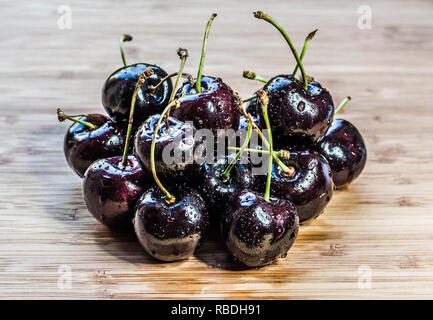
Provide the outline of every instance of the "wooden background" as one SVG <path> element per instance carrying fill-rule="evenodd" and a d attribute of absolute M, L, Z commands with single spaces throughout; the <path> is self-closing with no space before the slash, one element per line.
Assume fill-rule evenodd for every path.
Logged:
<path fill-rule="evenodd" d="M 1 1 L 0 59 L 0 298 L 209 298 L 279 298 L 433 298 L 433 119 L 432 115 L 433 87 L 433 3 L 429 1 L 275 1 L 171 1 Z M 177 70 L 178 60 L 175 51 L 179 45 L 186 47 L 191 53 L 185 69 L 195 75 L 205 23 L 212 11 L 219 14 L 214 22 L 209 42 L 205 73 L 220 76 L 245 98 L 260 86 L 241 77 L 242 70 L 251 69 L 267 77 L 293 70 L 294 61 L 283 39 L 269 24 L 253 19 L 252 12 L 258 9 L 271 13 L 286 29 L 299 49 L 306 34 L 316 28 L 320 28 L 305 57 L 305 69 L 330 90 L 337 105 L 346 94 L 354 98 L 341 114 L 355 124 L 363 134 L 368 148 L 368 162 L 362 176 L 347 190 L 336 193 L 324 215 L 309 225 L 301 227 L 300 236 L 286 259 L 262 269 L 244 269 L 233 261 L 221 244 L 208 242 L 191 260 L 175 263 L 161 263 L 146 256 L 133 235 L 111 232 L 91 218 L 82 201 L 80 179 L 67 167 L 62 150 L 62 140 L 68 125 L 56 121 L 55 109 L 60 106 L 70 113 L 102 112 L 100 91 L 105 78 L 121 65 L 117 42 L 121 33 L 130 33 L 136 38 L 126 49 L 128 62 L 155 62 L 170 72 Z M 72 30 L 59 30 L 57 7 L 66 3 L 72 7 Z M 358 29 L 358 7 L 364 4 L 372 5 L 372 30 Z M 61 272 L 71 268 L 71 288 L 62 286 Z M 371 275 L 371 288 L 365 285 Z"/>

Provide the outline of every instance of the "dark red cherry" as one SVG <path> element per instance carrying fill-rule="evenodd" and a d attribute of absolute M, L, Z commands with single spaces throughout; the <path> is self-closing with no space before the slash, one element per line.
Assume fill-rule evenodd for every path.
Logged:
<path fill-rule="evenodd" d="M 366 163 L 367 155 L 366 147 L 363 139 L 356 127 L 347 120 L 338 119 L 333 121 L 330 127 L 324 136 L 316 144 L 315 149 L 321 153 L 327 160 L 332 170 L 332 177 L 336 188 L 343 188 L 349 184 L 360 175 Z"/>
<path fill-rule="evenodd" d="M 168 117 L 169 129 L 167 129 L 165 118 L 162 121 L 155 142 L 155 167 L 157 174 L 166 179 L 171 179 L 175 178 L 178 180 L 186 179 L 192 172 L 196 164 L 194 161 L 194 151 L 198 144 L 194 137 L 195 129 L 191 122 L 184 122 L 172 117 Z M 153 137 L 160 114 L 151 117 L 144 122 L 139 129 L 135 137 L 135 151 L 146 169 L 151 174 L 152 172 L 151 167 L 150 156 L 151 146 Z"/>
<path fill-rule="evenodd" d="M 321 155 L 315 151 L 307 149 L 299 150 L 290 150 L 290 159 L 282 161 L 288 166 L 294 166 L 295 172 L 292 176 L 288 176 L 284 172 L 277 164 L 273 163 L 271 190 L 271 194 L 276 197 L 288 200 L 294 203 L 301 223 L 317 217 L 322 213 L 332 197 L 334 188 L 332 180 L 331 169 L 326 159 Z M 266 182 L 266 176 L 260 176 L 263 186 Z"/>
<path fill-rule="evenodd" d="M 160 260 L 167 261 L 174 261 L 188 258 L 193 254 L 195 250 L 202 242 L 208 226 L 208 215 L 204 200 L 197 191 L 187 188 L 181 191 L 176 197 L 177 200 L 172 204 L 167 204 L 165 194 L 158 187 L 152 187 L 142 195 L 137 204 L 134 222 L 134 226 L 136 234 L 140 242 L 147 252 L 154 257 Z"/>
<path fill-rule="evenodd" d="M 234 256 L 237 259 L 248 266 L 254 267 L 266 265 L 286 256 L 288 251 L 294 242 L 298 234 L 299 222 L 295 207 L 290 201 L 271 197 L 269 202 L 265 201 L 262 195 L 255 192 L 244 190 L 234 194 L 230 203 L 230 211 L 226 213 L 223 222 L 225 233 L 226 244 L 228 249 Z"/>
<path fill-rule="evenodd" d="M 125 133 L 123 129 L 103 115 L 99 114 L 91 114 L 77 118 L 83 121 L 93 124 L 96 127 L 93 129 L 81 123 L 73 123 L 66 133 L 64 140 L 64 151 L 65 157 L 70 167 L 82 178 L 86 170 L 93 162 L 99 159 L 122 155 L 125 141 Z"/>
<path fill-rule="evenodd" d="M 167 105 L 173 89 L 171 80 L 167 79 L 153 92 L 148 86 L 156 86 L 167 74 L 163 69 L 155 65 L 140 63 L 122 67 L 111 74 L 106 81 L 102 90 L 102 103 L 108 115 L 114 120 L 126 128 L 128 122 L 130 111 L 132 96 L 139 77 L 147 68 L 151 68 L 155 73 L 148 78 L 140 88 L 136 100 L 134 116 L 134 126 L 137 127 L 149 117 L 155 114 L 161 113 Z"/>
<path fill-rule="evenodd" d="M 296 140 L 307 141 L 308 143 L 317 141 L 320 137 L 324 135 L 332 122 L 334 115 L 334 105 L 330 93 L 317 82 L 312 82 L 308 83 L 308 91 L 304 90 L 302 82 L 290 75 L 280 75 L 273 78 L 263 87 L 269 98 L 269 117 L 276 145 L 286 145 L 291 142 Z"/>
<path fill-rule="evenodd" d="M 231 196 L 236 192 L 248 189 L 254 189 L 257 185 L 257 181 L 256 176 L 252 174 L 251 163 L 243 164 L 242 162 L 238 161 L 231 170 L 227 180 L 224 176 L 224 173 L 234 157 L 230 156 L 224 156 L 226 157 L 217 158 L 211 163 L 206 162 L 202 165 L 200 174 L 201 178 L 201 189 L 207 204 L 211 218 L 212 229 L 218 229 L 221 217 L 227 209 L 227 205 Z"/>
<path fill-rule="evenodd" d="M 122 156 L 103 159 L 98 160 L 91 165 L 86 172 L 83 182 L 83 196 L 87 207 L 89 211 L 97 220 L 111 228 L 118 228 L 130 225 L 134 214 L 134 209 L 137 201 L 152 181 L 150 177 L 143 170 L 137 157 L 130 155 L 127 158 L 127 166 L 122 166 Z"/>
<path fill-rule="evenodd" d="M 180 107 L 173 111 L 172 115 L 182 121 L 192 121 L 197 129 L 202 129 L 204 128 L 212 130 L 215 135 L 218 129 L 232 129 L 237 130 L 239 125 L 239 120 L 240 114 L 238 110 L 239 98 L 234 93 L 232 89 L 219 78 L 203 76 L 201 80 L 201 84 L 202 92 L 197 94 L 195 82 L 193 87 L 187 80 L 183 85 L 176 93 L 175 97 L 180 101 Z"/>

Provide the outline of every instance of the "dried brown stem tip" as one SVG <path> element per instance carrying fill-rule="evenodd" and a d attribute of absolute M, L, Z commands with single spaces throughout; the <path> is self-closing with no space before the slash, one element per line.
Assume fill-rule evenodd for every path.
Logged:
<path fill-rule="evenodd" d="M 133 37 L 132 36 L 128 34 L 125 34 L 121 37 L 123 37 L 123 41 L 132 41 L 133 39 Z"/>
<path fill-rule="evenodd" d="M 166 197 L 165 200 L 165 202 L 169 205 L 174 204 L 176 202 L 176 198 L 173 196 L 171 196 L 171 198 Z"/>
<path fill-rule="evenodd" d="M 256 74 L 254 72 L 248 71 L 243 71 L 243 77 L 249 79 L 254 80 L 256 78 Z"/>
<path fill-rule="evenodd" d="M 194 85 L 194 77 L 192 75 L 188 75 L 187 78 L 189 82 L 191 87 L 195 86 Z"/>
<path fill-rule="evenodd" d="M 318 30 L 317 28 L 316 30 L 315 30 L 308 34 L 305 40 L 305 41 L 312 40 Z"/>
<path fill-rule="evenodd" d="M 188 58 L 189 57 L 188 50 L 184 48 L 178 48 L 177 53 L 180 59 L 184 58 Z"/>
<path fill-rule="evenodd" d="M 256 93 L 257 97 L 259 98 L 262 105 L 266 105 L 266 107 L 269 103 L 269 99 L 265 91 L 263 90 L 258 90 Z"/>
<path fill-rule="evenodd" d="M 290 152 L 286 150 L 280 150 L 278 153 L 279 156 L 285 160 L 289 160 L 290 158 Z"/>
<path fill-rule="evenodd" d="M 138 80 L 139 84 L 136 85 L 140 85 L 144 83 L 146 79 L 153 75 L 154 74 L 154 70 L 150 68 L 146 68 L 139 77 Z"/>
<path fill-rule="evenodd" d="M 260 11 L 256 11 L 252 13 L 255 15 L 253 16 L 259 19 L 264 19 L 264 17 L 266 14 L 264 12 Z"/>
<path fill-rule="evenodd" d="M 214 18 L 217 16 L 217 13 L 213 13 L 211 17 Z"/>
<path fill-rule="evenodd" d="M 294 175 L 296 171 L 294 167 L 292 166 L 288 166 L 289 171 L 288 172 L 284 172 L 284 175 L 289 178 L 292 177 L 294 176 L 292 175 Z"/>
<path fill-rule="evenodd" d="M 64 113 L 61 108 L 59 108 L 57 109 L 58 121 L 61 122 L 62 122 L 66 120 L 65 114 Z"/>

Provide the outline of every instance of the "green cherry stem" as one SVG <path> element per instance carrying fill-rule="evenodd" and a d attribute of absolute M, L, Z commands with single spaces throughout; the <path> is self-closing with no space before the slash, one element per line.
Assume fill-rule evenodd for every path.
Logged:
<path fill-rule="evenodd" d="M 57 114 L 59 122 L 62 122 L 66 120 L 67 119 L 72 121 L 78 123 L 82 124 L 88 127 L 93 130 L 97 127 L 93 124 L 89 122 L 81 120 L 65 114 L 61 108 L 58 108 L 57 110 Z"/>
<path fill-rule="evenodd" d="M 197 93 L 201 93 L 202 91 L 201 85 L 201 81 L 204 63 L 206 52 L 207 42 L 211 25 L 214 19 L 217 15 L 215 12 L 209 19 L 206 27 L 204 36 L 203 40 L 201 56 L 199 67 L 196 80 L 196 89 Z"/>
<path fill-rule="evenodd" d="M 179 48 L 177 51 L 177 53 L 180 59 L 180 65 L 179 70 L 177 74 L 177 78 L 176 78 L 174 87 L 169 100 L 169 103 L 173 101 L 176 91 L 176 89 L 178 86 L 180 79 L 182 76 L 185 63 L 187 58 L 189 57 L 188 50 L 183 48 Z"/>
<path fill-rule="evenodd" d="M 272 156 L 273 152 L 273 142 L 271 128 L 268 115 L 268 108 L 269 100 L 267 95 L 265 91 L 264 90 L 260 90 L 256 93 L 259 99 L 261 104 L 263 117 L 265 121 L 266 127 L 268 131 L 269 135 L 269 151 Z M 268 202 L 270 201 L 270 191 L 272 176 L 271 178 L 272 170 L 272 163 L 273 157 L 271 156 L 270 155 L 269 160 L 267 178 L 267 180 L 264 199 Z"/>
<path fill-rule="evenodd" d="M 169 204 L 173 204 L 176 200 L 174 196 L 170 194 L 168 190 L 163 186 L 161 182 L 157 176 L 155 165 L 155 148 L 156 138 L 158 134 L 161 122 L 167 112 L 173 107 L 177 108 L 180 106 L 180 102 L 177 100 L 175 100 L 170 103 L 167 106 L 161 114 L 157 122 L 154 133 L 152 139 L 150 155 L 151 165 L 151 169 L 153 177 L 156 183 L 161 190 L 165 195 L 166 199 L 164 200 Z"/>
<path fill-rule="evenodd" d="M 301 71 L 303 79 L 304 86 L 304 90 L 308 90 L 308 82 L 305 71 L 300 59 L 294 46 L 289 37 L 285 31 L 270 15 L 265 13 L 261 11 L 257 11 L 253 13 L 256 18 L 264 20 L 268 22 L 278 29 L 285 39 L 289 46 L 297 62 Z"/>
<path fill-rule="evenodd" d="M 154 91 L 159 88 L 162 84 L 170 78 L 171 78 L 178 75 L 178 72 L 174 72 L 164 77 L 159 83 L 154 86 L 150 85 L 148 87 L 149 90 Z M 191 83 L 193 83 L 193 76 L 187 73 L 182 73 L 181 76 L 182 77 L 186 79 Z"/>
<path fill-rule="evenodd" d="M 270 145 L 268 141 L 258 126 L 253 122 L 252 125 L 253 128 L 257 133 L 265 145 L 265 146 L 268 150 L 270 149 Z M 293 171 L 283 163 L 273 151 L 272 156 L 281 169 L 288 175 Z M 240 105 L 239 108 L 242 114 L 248 119 L 251 115 L 246 113 L 245 109 Z"/>
<path fill-rule="evenodd" d="M 228 179 L 231 171 L 243 153 L 246 149 L 250 140 L 252 131 L 252 122 L 251 115 L 249 115 L 248 120 L 247 135 L 245 140 L 242 146 L 237 153 L 235 157 L 228 167 L 226 169 L 223 174 L 223 179 Z"/>
<path fill-rule="evenodd" d="M 187 49 L 181 48 L 177 49 L 177 53 L 180 59 L 180 65 L 176 80 L 172 92 L 170 96 L 169 102 L 170 104 L 173 100 L 176 92 L 176 88 L 178 87 L 180 79 L 181 78 L 185 63 L 189 55 Z M 168 109 L 168 110 L 165 117 L 166 125 L 167 130 L 169 130 L 169 122 L 170 110 L 172 109 Z"/>
<path fill-rule="evenodd" d="M 260 76 L 253 72 L 249 71 L 243 71 L 243 77 L 247 79 L 260 81 L 264 83 L 266 83 L 269 81 L 264 78 L 265 77 Z"/>
<path fill-rule="evenodd" d="M 274 155 L 275 154 L 279 157 L 285 159 L 283 160 L 288 160 L 290 157 L 290 152 L 286 150 L 280 150 L 278 151 L 274 151 Z M 255 149 L 247 148 L 243 151 L 246 152 L 252 152 L 264 154 L 269 154 L 269 151 L 267 150 Z M 231 150 L 233 150 L 238 151 L 242 149 L 238 147 L 229 147 L 226 149 Z"/>
<path fill-rule="evenodd" d="M 309 44 L 309 43 L 313 38 L 318 30 L 318 29 L 315 30 L 309 33 L 305 39 L 302 51 L 300 56 L 300 60 L 302 61 Z M 295 76 L 299 66 L 297 64 L 292 73 L 292 76 Z"/>
<path fill-rule="evenodd" d="M 125 34 L 121 36 L 120 41 L 120 48 L 121 56 L 124 66 L 126 67 L 127 65 L 124 52 L 124 42 L 128 42 L 133 40 L 133 37 L 131 35 Z"/>
<path fill-rule="evenodd" d="M 340 104 L 336 110 L 335 110 L 334 114 L 338 114 L 343 108 L 351 99 L 350 95 L 349 97 L 348 95 Z"/>
<path fill-rule="evenodd" d="M 148 77 L 152 76 L 155 72 L 150 68 L 146 68 L 139 77 L 135 88 L 133 94 L 131 101 L 130 111 L 127 131 L 124 150 L 123 155 L 122 161 L 122 165 L 125 166 L 127 165 L 127 157 L 129 146 L 130 138 L 132 130 L 133 122 L 133 118 L 135 106 L 136 98 L 141 87 L 144 83 Z"/>
<path fill-rule="evenodd" d="M 244 99 L 242 99 L 243 103 L 246 102 L 248 102 L 258 97 L 257 96 L 256 94 L 253 95 Z"/>

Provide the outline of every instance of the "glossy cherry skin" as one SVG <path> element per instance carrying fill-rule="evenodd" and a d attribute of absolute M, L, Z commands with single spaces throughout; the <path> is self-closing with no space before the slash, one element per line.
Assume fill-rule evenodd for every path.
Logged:
<path fill-rule="evenodd" d="M 91 114 L 79 118 L 91 123 L 98 128 L 92 129 L 85 125 L 78 123 L 73 123 L 66 133 L 64 140 L 64 151 L 65 157 L 70 167 L 81 177 L 83 177 L 88 167 L 95 161 L 99 159 L 121 155 L 123 154 L 125 139 L 125 131 L 107 117 L 100 114 Z"/>
<path fill-rule="evenodd" d="M 157 85 L 167 74 L 163 69 L 157 66 L 143 63 L 138 63 L 118 69 L 110 75 L 104 84 L 102 91 L 102 103 L 108 115 L 116 122 L 126 128 L 128 123 L 132 96 L 137 83 L 138 78 L 145 69 L 150 68 L 155 72 L 151 77 L 147 78 L 145 82 L 141 87 L 137 95 L 134 111 L 134 126 L 137 127 L 149 117 L 154 114 L 161 113 L 167 105 L 173 89 L 171 80 L 169 79 L 165 82 L 153 92 L 148 87 Z"/>
<path fill-rule="evenodd" d="M 345 187 L 360 175 L 365 166 L 367 158 L 367 150 L 363 138 L 355 126 L 346 120 L 340 119 L 336 119 L 332 123 L 325 135 L 319 140 L 315 146 L 315 149 L 323 155 L 327 160 L 331 167 L 333 180 L 336 187 L 338 189 Z"/>
<path fill-rule="evenodd" d="M 310 143 L 316 141 L 325 134 L 333 119 L 334 115 L 334 105 L 330 93 L 317 82 L 310 82 L 308 85 L 308 91 L 303 90 L 303 83 L 290 75 L 280 75 L 273 78 L 263 87 L 269 98 L 269 117 L 275 140 L 277 145 L 283 145 L 295 140 L 302 140 Z"/>
<path fill-rule="evenodd" d="M 201 178 L 201 189 L 211 216 L 211 222 L 213 229 L 217 229 L 219 226 L 221 217 L 227 209 L 227 205 L 231 197 L 235 192 L 244 190 L 245 189 L 252 189 L 256 188 L 257 184 L 256 176 L 252 174 L 251 164 L 244 164 L 239 160 L 230 172 L 229 178 L 226 180 L 223 176 L 224 172 L 231 162 L 234 157 L 232 156 L 224 156 L 226 157 L 217 158 L 211 163 L 206 162 L 202 165 L 200 174 Z"/>
<path fill-rule="evenodd" d="M 144 249 L 152 256 L 160 260 L 167 261 L 174 261 L 186 259 L 192 255 L 197 247 L 201 244 L 208 227 L 209 220 L 205 202 L 198 192 L 192 189 L 185 188 L 179 195 L 175 195 L 177 201 L 173 204 L 167 204 L 165 197 L 158 187 L 152 187 L 142 195 L 137 204 L 134 221 L 134 228 L 137 236 Z"/>
<path fill-rule="evenodd" d="M 158 175 L 166 179 L 175 179 L 180 180 L 189 178 L 195 168 L 196 164 L 194 160 L 194 151 L 199 143 L 194 136 L 195 128 L 191 122 L 183 122 L 172 117 L 169 117 L 169 130 L 167 130 L 165 119 L 161 121 L 159 132 L 156 138 L 155 145 L 155 168 Z M 145 121 L 139 129 L 135 137 L 135 151 L 146 169 L 151 174 L 151 167 L 150 154 L 152 141 L 156 125 L 161 115 L 154 115 Z M 170 163 L 164 160 L 170 160 Z"/>
<path fill-rule="evenodd" d="M 282 161 L 288 166 L 292 166 L 296 169 L 294 175 L 288 177 L 278 165 L 273 162 L 271 192 L 273 196 L 291 201 L 296 207 L 299 218 L 301 223 L 317 217 L 322 213 L 332 197 L 334 187 L 332 179 L 331 169 L 326 159 L 321 155 L 315 151 L 308 149 L 298 150 L 290 150 L 290 159 Z M 263 188 L 266 182 L 266 176 L 260 176 Z"/>
<path fill-rule="evenodd" d="M 252 191 L 244 190 L 234 194 L 231 200 L 230 211 L 226 213 L 223 223 L 224 236 L 228 250 L 232 253 L 234 257 L 246 265 L 252 267 L 267 265 L 275 261 L 279 258 L 284 258 L 297 237 L 299 226 L 299 219 L 296 212 L 295 206 L 290 201 L 271 197 L 270 202 L 266 202 L 261 194 Z"/>
<path fill-rule="evenodd" d="M 232 89 L 219 78 L 203 76 L 201 81 L 202 91 L 199 95 L 196 91 L 194 81 L 194 88 L 187 80 L 183 85 L 176 93 L 176 97 L 181 103 L 180 107 L 173 111 L 172 115 L 178 119 L 184 121 L 192 121 L 197 129 L 210 129 L 215 135 L 218 129 L 232 129 L 237 130 L 239 125 L 239 118 L 240 114 L 238 110 L 239 99 Z"/>
<path fill-rule="evenodd" d="M 120 228 L 130 226 L 134 215 L 134 209 L 137 201 L 152 181 L 151 179 L 142 168 L 138 158 L 133 155 L 128 155 L 127 167 L 122 166 L 122 156 L 103 159 L 98 160 L 91 165 L 86 172 L 83 182 L 83 196 L 87 207 L 89 211 L 98 221 L 111 228 Z"/>

